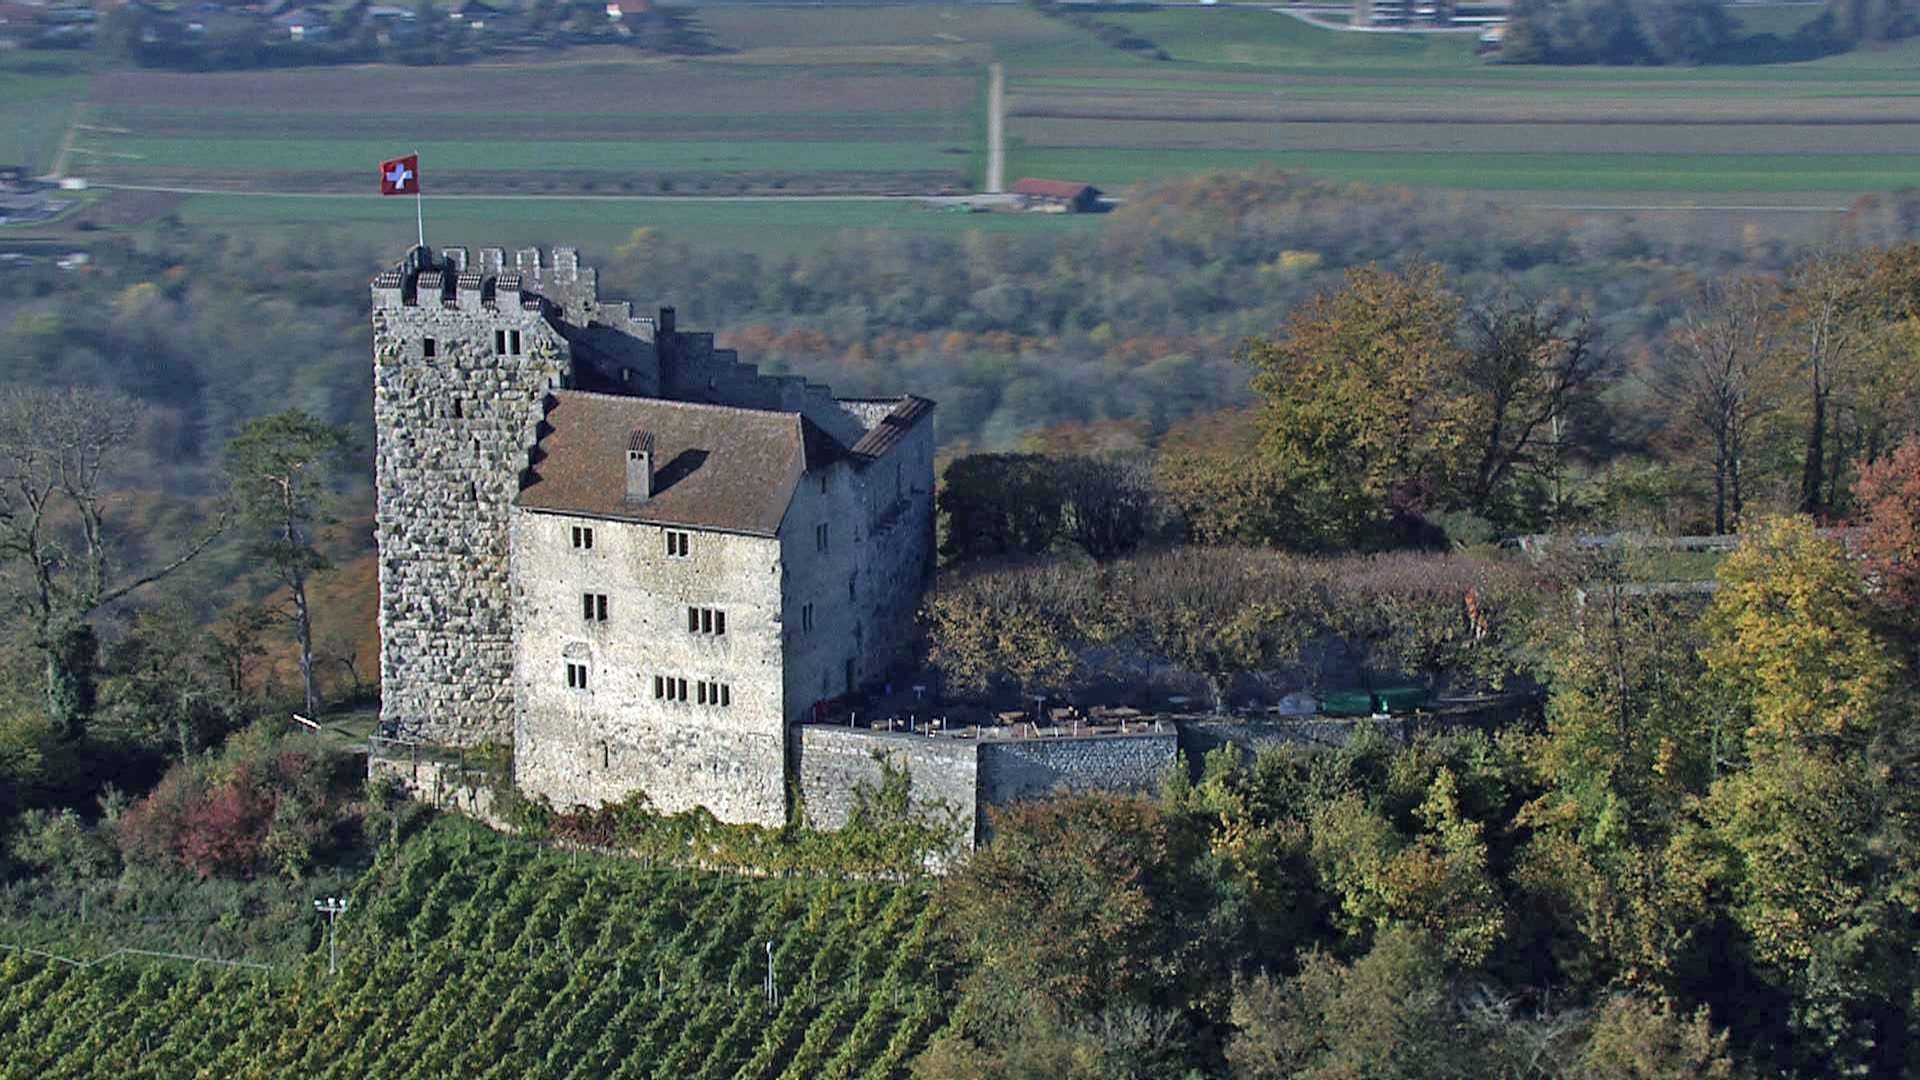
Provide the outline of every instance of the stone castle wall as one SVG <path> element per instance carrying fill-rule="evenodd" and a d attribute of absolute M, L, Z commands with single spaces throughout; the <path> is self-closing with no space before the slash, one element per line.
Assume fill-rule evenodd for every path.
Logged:
<path fill-rule="evenodd" d="M 911 804 L 942 817 L 950 815 L 961 831 L 963 844 L 970 846 L 976 833 L 978 814 L 978 742 L 812 724 L 795 726 L 793 741 L 797 786 L 808 826 L 831 831 L 848 825 L 856 804 L 855 789 L 860 786 L 877 791 L 883 782 L 882 761 L 908 771 Z"/>
<path fill-rule="evenodd" d="M 1071 793 L 1106 792 L 1156 794 L 1168 769 L 1178 758 L 1178 736 L 1171 730 L 1146 734 L 1018 739 L 968 739 L 808 724 L 795 726 L 793 739 L 794 769 L 808 824 L 825 830 L 845 827 L 855 806 L 853 791 L 858 783 L 877 789 L 882 780 L 881 761 L 908 770 L 911 800 L 916 807 L 939 806 L 957 811 L 967 847 L 986 835 L 988 807 Z"/>
<path fill-rule="evenodd" d="M 515 664 L 515 782 L 527 795 L 544 797 L 558 808 L 616 802 L 642 790 L 656 809 L 670 814 L 703 805 L 722 820 L 779 826 L 785 819 L 785 724 L 781 670 L 780 544 L 775 538 L 694 531 L 685 558 L 666 555 L 664 526 L 520 510 L 513 523 Z M 689 631 L 687 607 L 721 610 L 727 631 L 719 635 Z M 656 698 L 654 678 L 685 680 L 690 700 Z M 606 620 L 584 617 L 583 594 L 607 596 Z M 727 686 L 727 704 L 699 700 L 698 683 Z M 575 549 L 570 538 L 574 527 L 593 529 L 592 548 Z M 568 664 L 586 666 L 587 686 L 568 685 Z"/>

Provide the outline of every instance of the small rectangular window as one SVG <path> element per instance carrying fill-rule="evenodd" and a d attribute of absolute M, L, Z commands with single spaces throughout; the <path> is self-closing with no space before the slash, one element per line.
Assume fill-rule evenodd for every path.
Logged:
<path fill-rule="evenodd" d="M 824 552 L 828 550 L 829 544 L 829 524 L 821 523 L 816 528 L 816 543 L 817 551 Z"/>
<path fill-rule="evenodd" d="M 498 355 L 502 355 L 506 353 L 507 349 L 507 338 L 505 330 L 495 330 L 494 352 Z"/>
<path fill-rule="evenodd" d="M 669 557 L 687 557 L 689 548 L 688 543 L 688 533 L 670 530 L 665 533 L 666 539 L 666 552 Z"/>
<path fill-rule="evenodd" d="M 676 680 L 679 699 L 683 701 L 687 700 L 687 689 L 685 680 L 682 678 Z"/>
<path fill-rule="evenodd" d="M 656 699 L 661 699 L 665 697 L 664 681 L 663 677 L 656 675 L 654 678 L 654 695 Z"/>
<path fill-rule="evenodd" d="M 606 621 L 608 617 L 608 598 L 606 594 L 596 594 L 596 617 L 598 621 Z"/>
<path fill-rule="evenodd" d="M 522 350 L 521 337 L 521 331 L 517 330 L 510 331 L 510 352 L 514 355 L 520 355 Z"/>
<path fill-rule="evenodd" d="M 589 527 L 574 526 L 571 530 L 571 546 L 577 550 L 591 550 L 593 546 L 593 529 Z"/>
<path fill-rule="evenodd" d="M 699 609 L 690 606 L 687 608 L 688 620 L 688 628 L 690 633 L 697 633 L 699 629 Z"/>
<path fill-rule="evenodd" d="M 704 681 L 699 681 L 696 686 L 697 703 L 703 705 L 707 704 L 707 688 L 708 684 Z"/>
<path fill-rule="evenodd" d="M 422 355 L 426 358 L 434 358 L 437 354 L 437 343 L 434 338 L 428 337 L 422 339 Z"/>
<path fill-rule="evenodd" d="M 701 633 L 710 634 L 713 632 L 713 618 L 714 612 L 710 609 L 701 609 Z"/>
<path fill-rule="evenodd" d="M 566 663 L 566 675 L 568 688 L 583 690 L 588 689 L 588 670 L 585 664 Z"/>
<path fill-rule="evenodd" d="M 721 684 L 720 689 L 720 703 L 723 707 L 730 706 L 730 686 L 727 684 Z"/>
<path fill-rule="evenodd" d="M 802 629 L 810 632 L 813 628 L 813 605 L 810 603 L 802 605 Z"/>
<path fill-rule="evenodd" d="M 726 617 L 724 611 L 716 611 L 714 614 L 714 623 L 715 627 L 714 632 L 717 635 L 724 635 L 726 631 Z"/>

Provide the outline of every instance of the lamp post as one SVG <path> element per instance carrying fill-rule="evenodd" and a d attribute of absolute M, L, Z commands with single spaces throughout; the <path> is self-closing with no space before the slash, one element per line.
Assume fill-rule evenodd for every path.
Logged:
<path fill-rule="evenodd" d="M 316 911 L 327 916 L 328 920 L 329 975 L 334 976 L 336 969 L 336 935 L 335 926 L 338 916 L 348 909 L 349 903 L 346 899 L 329 897 L 322 900 L 313 901 Z"/>

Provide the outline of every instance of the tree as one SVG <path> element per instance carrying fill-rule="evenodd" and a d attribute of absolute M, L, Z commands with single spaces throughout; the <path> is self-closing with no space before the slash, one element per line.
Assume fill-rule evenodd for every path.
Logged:
<path fill-rule="evenodd" d="M 307 585 L 313 575 L 328 568 L 327 558 L 317 549 L 317 530 L 330 520 L 328 509 L 351 440 L 348 433 L 296 409 L 250 421 L 227 446 L 226 465 L 235 506 L 250 535 L 249 552 L 288 590 L 291 621 L 298 649 L 306 716 L 318 717 L 321 707 L 313 656 L 312 622 Z"/>
<path fill-rule="evenodd" d="M 968 980 L 988 1010 L 1041 1009 L 1089 1014 L 1125 1004 L 1152 1004 L 1166 992 L 1178 960 L 1175 943 L 1182 935 L 1178 899 L 1184 891 L 1183 868 L 1195 841 L 1150 802 L 1111 796 L 1017 803 L 992 815 L 992 843 L 976 850 L 943 885 L 941 903 L 947 917 L 944 929 L 975 966 Z"/>
<path fill-rule="evenodd" d="M 1560 449 L 1560 433 L 1571 412 L 1587 398 L 1606 361 L 1594 328 L 1585 314 L 1508 295 L 1467 308 L 1467 346 L 1459 356 L 1458 380 L 1472 415 L 1473 461 L 1463 494 L 1466 509 L 1494 521 L 1511 520 L 1507 489 L 1518 474 L 1544 475 Z"/>
<path fill-rule="evenodd" d="M 1747 719 L 1746 746 L 1749 757 L 1825 743 L 1857 745 L 1872 735 L 1896 700 L 1900 661 L 1872 625 L 1865 583 L 1838 543 L 1819 536 L 1804 517 L 1783 517 L 1761 522 L 1747 534 L 1747 541 L 1723 561 L 1718 573 L 1719 587 L 1703 624 L 1707 640 L 1703 653 L 1709 673 L 1730 691 Z"/>
<path fill-rule="evenodd" d="M 1865 525 L 1860 544 L 1873 585 L 1872 595 L 1884 610 L 1913 630 L 1920 630 L 1920 559 L 1920 438 L 1909 440 L 1888 457 L 1862 468 L 1857 488 L 1858 499 L 1865 512 Z"/>
<path fill-rule="evenodd" d="M 14 598 L 30 625 L 31 645 L 43 657 L 48 716 L 71 740 L 82 733 L 94 707 L 97 640 L 90 618 L 102 608 L 176 571 L 202 552 L 225 526 L 225 512 L 178 556 L 145 573 L 119 571 L 109 478 L 124 466 L 142 409 L 133 401 L 115 393 L 88 389 L 17 389 L 0 393 L 0 558 Z"/>
<path fill-rule="evenodd" d="M 1801 458 L 1799 512 L 1819 516 L 1831 510 L 1834 488 L 1828 469 L 1836 400 L 1857 381 L 1860 367 L 1874 344 L 1876 325 L 1871 312 L 1870 265 L 1864 256 L 1832 255 L 1803 261 L 1790 273 L 1783 298 L 1788 328 L 1784 344 L 1784 364 L 1800 383 L 1800 405 L 1805 411 L 1804 448 Z"/>
<path fill-rule="evenodd" d="M 1371 951 L 1349 966 L 1317 951 L 1305 957 L 1298 975 L 1282 982 L 1263 976 L 1236 985 L 1230 1015 L 1235 1031 L 1225 1051 L 1233 1080 L 1343 1080 L 1361 1076 L 1400 1080 L 1487 1075 L 1484 1050 L 1452 1005 L 1452 988 L 1439 947 L 1418 931 L 1400 928 L 1384 933 Z"/>
<path fill-rule="evenodd" d="M 1720 567 L 1720 587 L 1704 624 L 1709 642 L 1703 653 L 1715 682 L 1747 719 L 1743 767 L 1715 783 L 1705 809 L 1728 859 L 1723 881 L 1730 913 L 1744 931 L 1760 973 L 1788 994 L 1790 1035 L 1780 1041 L 1784 1068 L 1811 1066 L 1893 1074 L 1904 1060 L 1916 997 L 1911 957 L 1917 944 L 1910 891 L 1920 876 L 1920 847 L 1910 826 L 1920 808 L 1911 678 L 1893 644 L 1880 633 L 1861 575 L 1838 543 L 1820 537 L 1802 517 L 1765 522 Z"/>
<path fill-rule="evenodd" d="M 1474 442 L 1454 375 L 1462 366 L 1456 335 L 1460 304 L 1440 267 L 1421 263 L 1399 274 L 1373 265 L 1350 271 L 1340 291 L 1320 294 L 1294 310 L 1279 340 L 1250 340 L 1241 346 L 1237 358 L 1255 369 L 1252 387 L 1262 398 L 1263 452 L 1286 489 L 1298 517 L 1298 534 L 1284 539 L 1306 548 L 1342 548 L 1377 539 L 1388 521 L 1393 496 L 1420 486 L 1441 494 L 1458 488 L 1464 449 Z"/>
<path fill-rule="evenodd" d="M 1775 347 L 1777 291 L 1771 284 L 1754 278 L 1707 279 L 1677 330 L 1655 387 L 1704 433 L 1712 446 L 1714 478 L 1714 531 L 1720 534 L 1737 527 L 1744 510 L 1746 468 L 1756 423 L 1775 406 L 1766 382 Z"/>
<path fill-rule="evenodd" d="M 1609 996 L 1600 1007 L 1582 1053 L 1581 1076 L 1597 1080 L 1731 1080 L 1736 1075 L 1727 1052 L 1728 1033 L 1714 1031 L 1704 1006 L 1688 1016 L 1678 1012 L 1671 1001 L 1624 993 Z"/>

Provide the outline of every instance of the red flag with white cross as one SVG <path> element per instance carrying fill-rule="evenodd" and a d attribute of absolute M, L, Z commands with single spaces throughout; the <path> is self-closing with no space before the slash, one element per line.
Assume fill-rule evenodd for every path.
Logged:
<path fill-rule="evenodd" d="M 385 161 L 381 165 L 381 195 L 421 194 L 421 187 L 418 166 L 418 154 Z"/>

